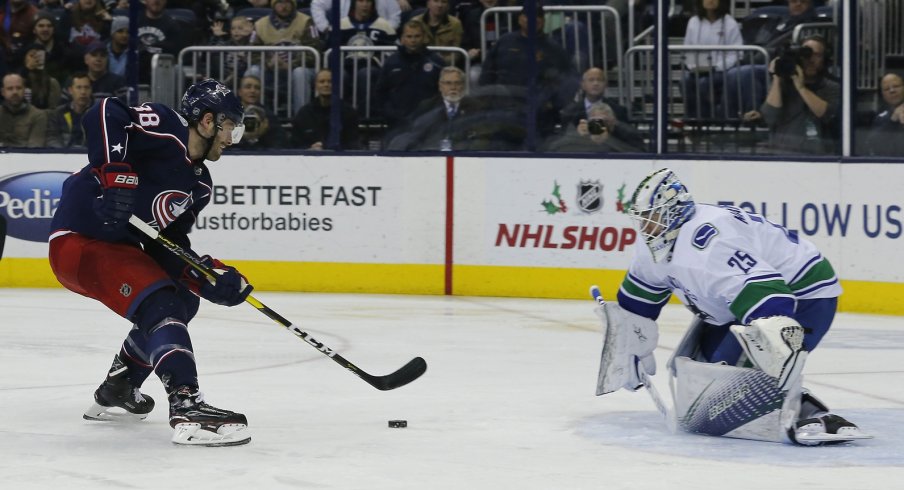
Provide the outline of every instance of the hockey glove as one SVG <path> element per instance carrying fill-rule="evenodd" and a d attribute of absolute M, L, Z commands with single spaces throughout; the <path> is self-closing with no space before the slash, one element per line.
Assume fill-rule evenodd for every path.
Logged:
<path fill-rule="evenodd" d="M 103 165 L 100 169 L 95 169 L 96 175 L 100 182 L 102 194 L 94 203 L 94 211 L 103 222 L 104 230 L 122 239 L 128 235 L 129 218 L 133 214 L 133 210 L 136 199 L 138 180 L 137 174 L 132 171 L 132 167 L 127 163 L 115 163 L 111 162 Z"/>
<path fill-rule="evenodd" d="M 735 335 L 748 358 L 754 366 L 768 375 L 777 378 L 777 385 L 780 390 L 785 391 L 799 378 L 809 352 L 803 349 L 804 329 L 795 319 L 784 316 L 774 316 L 752 320 L 749 325 L 732 325 L 729 330 Z"/>
<path fill-rule="evenodd" d="M 658 326 L 654 320 L 640 316 L 622 308 L 616 303 L 606 303 L 595 310 L 603 322 L 604 330 L 604 338 L 597 384 L 597 395 L 603 395 L 623 388 L 635 391 L 643 386 L 641 370 L 648 375 L 653 375 L 657 372 L 654 351 L 658 343 Z"/>
<path fill-rule="evenodd" d="M 200 296 L 214 303 L 226 306 L 234 306 L 243 302 L 251 292 L 253 288 L 236 269 L 208 256 L 204 256 L 201 261 L 217 274 L 216 282 L 212 283 L 205 278 L 199 281 L 200 285 L 198 292 Z M 190 273 L 199 274 L 193 268 Z"/>

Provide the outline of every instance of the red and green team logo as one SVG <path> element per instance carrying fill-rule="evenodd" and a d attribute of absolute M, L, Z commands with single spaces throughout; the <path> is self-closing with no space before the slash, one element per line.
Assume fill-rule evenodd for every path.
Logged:
<path fill-rule="evenodd" d="M 566 213 L 568 209 L 564 201 L 561 196 L 560 189 L 560 185 L 555 180 L 552 195 L 555 199 L 543 200 L 541 204 L 546 212 L 551 215 L 559 213 Z"/>

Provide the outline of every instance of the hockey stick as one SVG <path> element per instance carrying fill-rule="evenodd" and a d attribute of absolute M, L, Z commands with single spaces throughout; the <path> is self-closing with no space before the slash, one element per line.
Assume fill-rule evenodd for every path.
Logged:
<path fill-rule="evenodd" d="M 3 250 L 5 243 L 6 234 L 7 226 L 6 220 L 4 216 L 0 215 L 0 258 L 2 260 Z"/>
<path fill-rule="evenodd" d="M 665 403 L 656 387 L 653 383 L 651 378 L 642 367 L 635 365 L 641 361 L 635 356 L 634 358 L 635 368 L 641 382 L 658 410 L 664 419 L 668 429 L 671 433 L 675 433 L 677 429 L 677 421 L 671 408 Z M 594 285 L 590 287 L 590 293 L 593 298 L 601 307 L 605 307 L 606 302 L 602 296 L 598 286 Z"/>
<path fill-rule="evenodd" d="M 405 385 L 419 378 L 427 369 L 426 361 L 420 357 L 416 357 L 394 372 L 383 376 L 374 376 L 364 371 L 322 343 L 318 341 L 252 296 L 250 294 L 245 300 L 259 311 L 297 336 L 372 386 L 383 391 L 395 389 Z M 210 280 L 216 281 L 216 273 L 202 263 L 192 254 L 162 235 L 155 229 L 136 216 L 132 215 L 129 220 L 132 225 L 179 257 L 190 266 L 202 274 Z"/>

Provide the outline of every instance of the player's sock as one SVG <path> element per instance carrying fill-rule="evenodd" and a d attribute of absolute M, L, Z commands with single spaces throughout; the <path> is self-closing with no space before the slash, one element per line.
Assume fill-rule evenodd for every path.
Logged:
<path fill-rule="evenodd" d="M 147 339 L 147 347 L 148 357 L 155 373 L 160 377 L 167 392 L 172 393 L 176 387 L 184 385 L 197 386 L 197 371 L 190 337 L 185 324 L 173 318 L 166 318 L 157 324 L 150 332 Z"/>
<path fill-rule="evenodd" d="M 105 421 L 118 420 L 144 420 L 152 410 L 155 404 L 151 397 L 140 392 L 139 388 L 131 383 L 129 377 L 129 368 L 117 353 L 114 359 L 106 378 L 94 393 L 94 403 L 83 415 L 84 419 Z"/>
<path fill-rule="evenodd" d="M 205 402 L 202 394 L 196 386 L 180 386 L 169 394 L 170 414 L 170 424 L 175 430 L 172 443 L 190 445 L 219 446 L 239 445 L 250 442 L 250 434 L 247 428 L 247 420 L 244 414 L 234 412 L 215 407 Z"/>
<path fill-rule="evenodd" d="M 153 367 L 147 353 L 147 336 L 135 325 L 124 341 L 120 353 L 120 358 L 129 369 L 128 373 L 128 377 L 132 385 L 137 387 L 141 387 L 143 383 L 151 373 Z"/>

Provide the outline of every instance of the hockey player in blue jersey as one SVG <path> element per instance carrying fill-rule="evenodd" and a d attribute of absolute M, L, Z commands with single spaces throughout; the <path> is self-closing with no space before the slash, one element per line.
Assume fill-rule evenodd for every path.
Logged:
<path fill-rule="evenodd" d="M 214 446 L 243 444 L 250 441 L 245 415 L 213 407 L 204 401 L 199 386 L 193 349 L 187 326 L 199 308 L 199 297 L 228 307 L 242 303 L 252 289 L 236 269 L 204 255 L 203 260 L 220 274 L 214 284 L 202 278 L 171 253 L 129 226 L 131 214 L 155 227 L 187 251 L 192 251 L 189 233 L 197 217 L 210 200 L 212 180 L 204 160 L 217 161 L 225 149 L 240 140 L 243 130 L 243 108 L 236 95 L 213 78 L 190 86 L 184 95 L 178 112 L 162 104 L 148 103 L 132 108 L 114 98 L 103 99 L 84 114 L 83 123 L 88 143 L 88 165 L 65 181 L 61 199 L 52 223 L 49 258 L 54 275 L 68 289 L 99 301 L 133 324 L 84 418 L 92 420 L 144 419 L 154 407 L 154 401 L 138 389 L 152 372 L 160 378 L 168 395 L 169 421 L 174 430 L 173 443 Z"/>
<path fill-rule="evenodd" d="M 687 188 L 670 169 L 660 169 L 642 181 L 632 196 L 630 214 L 643 238 L 619 290 L 616 304 L 605 304 L 601 313 L 607 324 L 597 392 L 598 396 L 624 387 L 633 390 L 643 386 L 641 369 L 648 375 L 656 373 L 653 352 L 658 334 L 657 317 L 673 293 L 696 317 L 667 366 L 674 379 L 673 394 L 678 425 L 688 431 L 714 435 L 812 445 L 868 438 L 857 426 L 830 412 L 824 404 L 801 388 L 801 372 L 808 353 L 815 349 L 832 324 L 841 288 L 833 268 L 812 243 L 758 215 L 737 208 L 695 203 Z"/>

